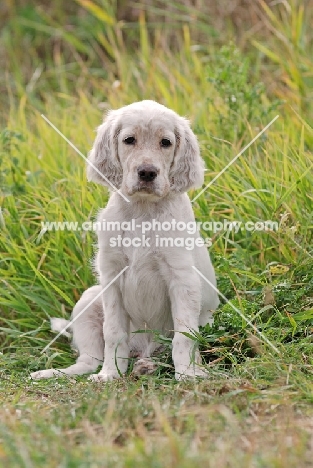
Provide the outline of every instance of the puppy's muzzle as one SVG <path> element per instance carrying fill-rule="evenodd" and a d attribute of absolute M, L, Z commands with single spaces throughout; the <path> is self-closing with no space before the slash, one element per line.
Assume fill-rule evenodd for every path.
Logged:
<path fill-rule="evenodd" d="M 143 182 L 151 182 L 155 180 L 158 174 L 158 172 L 157 168 L 153 165 L 151 165 L 143 164 L 138 167 L 137 171 L 139 180 Z"/>

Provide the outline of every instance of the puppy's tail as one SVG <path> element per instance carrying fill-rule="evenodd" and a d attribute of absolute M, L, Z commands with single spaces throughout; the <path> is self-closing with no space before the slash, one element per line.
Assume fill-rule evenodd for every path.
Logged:
<path fill-rule="evenodd" d="M 71 337 L 71 330 L 72 332 L 71 326 L 68 326 L 70 322 L 70 321 L 65 319 L 59 318 L 50 318 L 51 331 L 55 331 L 60 333 L 61 332 L 63 333 L 61 334 L 69 338 Z M 63 329 L 67 328 L 66 329 L 66 330 Z"/>

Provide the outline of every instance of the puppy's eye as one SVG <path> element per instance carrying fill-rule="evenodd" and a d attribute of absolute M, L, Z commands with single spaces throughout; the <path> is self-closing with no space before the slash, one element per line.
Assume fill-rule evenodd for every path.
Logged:
<path fill-rule="evenodd" d="M 128 137 L 123 140 L 125 144 L 130 145 L 131 145 L 135 144 L 136 140 L 135 137 L 129 136 L 131 137 Z"/>
<path fill-rule="evenodd" d="M 168 147 L 172 145 L 171 141 L 169 139 L 165 138 L 164 137 L 161 141 L 161 146 L 164 147 Z"/>

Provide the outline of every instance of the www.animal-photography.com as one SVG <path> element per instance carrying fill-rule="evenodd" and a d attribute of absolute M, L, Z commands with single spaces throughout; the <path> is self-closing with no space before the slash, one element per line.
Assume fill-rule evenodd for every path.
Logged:
<path fill-rule="evenodd" d="M 68 2 L 39 0 L 5 0 L 1 6 L 0 58 L 3 65 L 0 72 L 0 463 L 4 467 L 103 468 L 211 467 L 216 468 L 307 467 L 313 464 L 313 194 L 313 57 L 313 0 L 258 1 L 148 0 L 133 2 L 122 0 L 72 0 Z"/>

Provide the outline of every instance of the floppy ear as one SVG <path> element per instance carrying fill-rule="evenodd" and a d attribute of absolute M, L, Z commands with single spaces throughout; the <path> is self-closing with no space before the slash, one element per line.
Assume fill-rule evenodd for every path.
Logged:
<path fill-rule="evenodd" d="M 187 120 L 181 119 L 180 123 L 177 127 L 175 132 L 176 136 L 176 150 L 173 163 L 170 172 L 171 190 L 179 192 L 184 192 L 192 188 L 198 188 L 202 186 L 204 179 L 204 162 L 200 155 L 200 151 L 197 139 L 195 135 L 192 131 Z"/>
<path fill-rule="evenodd" d="M 111 188 L 120 188 L 122 181 L 122 169 L 118 155 L 117 140 L 120 129 L 118 125 L 118 121 L 116 111 L 110 111 L 102 124 L 97 128 L 97 135 L 93 147 L 88 155 L 87 174 L 87 179 L 90 181 L 96 182 Z"/>

